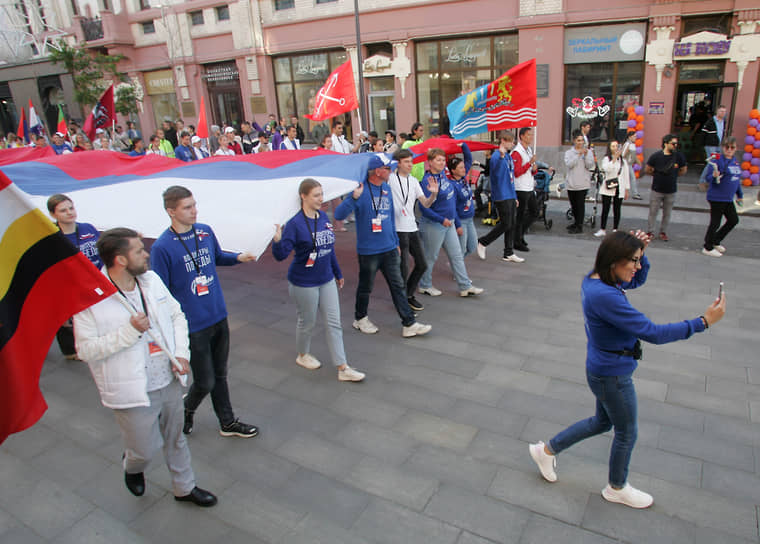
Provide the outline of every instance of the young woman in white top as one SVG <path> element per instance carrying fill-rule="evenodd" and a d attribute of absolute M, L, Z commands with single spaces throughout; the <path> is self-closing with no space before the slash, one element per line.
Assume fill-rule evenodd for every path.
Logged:
<path fill-rule="evenodd" d="M 621 147 L 615 140 L 608 143 L 605 157 L 603 158 L 601 167 L 605 178 L 599 189 L 599 193 L 602 197 L 601 227 L 594 235 L 599 238 L 606 235 L 607 221 L 611 205 L 613 209 L 613 227 L 615 231 L 619 228 L 622 201 L 629 198 L 629 165 L 623 160 Z"/>
<path fill-rule="evenodd" d="M 235 152 L 228 147 L 228 137 L 225 135 L 220 135 L 218 139 L 219 144 L 219 148 L 217 150 L 214 154 L 216 156 L 234 156 Z"/>

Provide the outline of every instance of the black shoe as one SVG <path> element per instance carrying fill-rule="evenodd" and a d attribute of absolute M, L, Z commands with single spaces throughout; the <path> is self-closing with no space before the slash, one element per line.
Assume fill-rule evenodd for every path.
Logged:
<path fill-rule="evenodd" d="M 237 418 L 233 422 L 227 425 L 222 425 L 220 429 L 220 434 L 223 436 L 236 436 L 246 438 L 255 437 L 258 433 L 258 428 L 255 426 L 240 422 Z"/>
<path fill-rule="evenodd" d="M 514 249 L 518 251 L 525 252 L 529 252 L 530 250 L 527 245 L 520 244 L 518 245 L 514 245 Z"/>
<path fill-rule="evenodd" d="M 217 497 L 213 494 L 196 486 L 192 490 L 188 495 L 179 497 L 175 496 L 175 501 L 190 502 L 202 507 L 209 507 L 214 506 L 217 502 Z"/>
<path fill-rule="evenodd" d="M 583 228 L 579 226 L 575 225 L 572 225 L 567 228 L 569 234 L 578 234 L 583 232 Z"/>
<path fill-rule="evenodd" d="M 193 430 L 193 420 L 194 412 L 189 411 L 185 409 L 184 413 L 184 417 L 183 434 L 187 435 L 191 434 Z"/>
<path fill-rule="evenodd" d="M 125 472 L 125 482 L 126 486 L 131 493 L 136 496 L 142 496 L 145 492 L 145 484 L 144 473 L 141 472 L 132 474 Z"/>
<path fill-rule="evenodd" d="M 424 310 L 424 308 L 423 304 L 418 301 L 414 296 L 412 296 L 408 298 L 408 303 L 412 310 L 416 311 L 420 311 Z"/>

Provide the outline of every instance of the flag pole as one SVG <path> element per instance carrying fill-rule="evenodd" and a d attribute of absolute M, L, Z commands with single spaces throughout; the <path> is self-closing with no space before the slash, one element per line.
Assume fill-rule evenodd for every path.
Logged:
<path fill-rule="evenodd" d="M 358 85 L 359 89 L 359 129 L 360 131 L 364 130 L 364 127 L 368 127 L 365 108 L 365 97 L 363 81 L 363 57 L 361 47 L 359 12 L 358 0 L 354 0 L 354 10 L 357 51 Z"/>

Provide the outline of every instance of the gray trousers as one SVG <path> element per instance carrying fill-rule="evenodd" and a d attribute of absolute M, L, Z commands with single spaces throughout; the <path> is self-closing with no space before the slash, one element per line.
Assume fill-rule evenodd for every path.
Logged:
<path fill-rule="evenodd" d="M 325 324 L 328 347 L 335 367 L 346 364 L 346 359 L 343 341 L 338 292 L 336 281 L 334 279 L 322 285 L 313 287 L 302 287 L 296 286 L 289 282 L 289 292 L 297 307 L 297 320 L 296 337 L 298 354 L 305 354 L 309 353 L 312 334 L 316 321 L 318 309 L 322 314 Z"/>
<path fill-rule="evenodd" d="M 123 465 L 125 472 L 132 474 L 144 472 L 153 456 L 159 448 L 163 447 L 164 457 L 172 478 L 174 496 L 183 496 L 189 494 L 195 486 L 195 478 L 191 465 L 191 457 L 186 438 L 182 431 L 184 419 L 184 409 L 181 387 L 177 380 L 173 380 L 170 384 L 163 388 L 149 393 L 150 406 L 113 410 L 121 431 L 125 449 Z"/>
<path fill-rule="evenodd" d="M 660 231 L 666 233 L 669 225 L 670 217 L 675 198 L 675 193 L 660 193 L 655 191 L 651 191 L 650 196 L 648 223 L 648 232 L 655 232 L 655 226 L 657 214 L 660 208 L 663 210 Z"/>

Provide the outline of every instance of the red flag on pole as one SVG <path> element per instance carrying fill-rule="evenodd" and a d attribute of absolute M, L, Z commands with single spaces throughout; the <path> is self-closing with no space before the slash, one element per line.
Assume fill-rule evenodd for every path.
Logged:
<path fill-rule="evenodd" d="M 95 139 L 96 129 L 106 127 L 114 122 L 116 118 L 114 102 L 114 90 L 112 84 L 104 93 L 100 99 L 95 105 L 91 113 L 87 118 L 84 124 L 83 129 L 91 141 Z"/>
<path fill-rule="evenodd" d="M 22 106 L 21 111 L 21 115 L 17 131 L 17 135 L 20 140 L 26 144 L 30 143 L 29 127 L 26 119 L 25 112 L 24 108 Z"/>
<path fill-rule="evenodd" d="M 324 85 L 317 93 L 314 110 L 310 115 L 305 115 L 306 118 L 316 121 L 327 119 L 353 110 L 359 107 L 353 75 L 351 61 L 348 60 L 331 73 Z"/>
<path fill-rule="evenodd" d="M 198 125 L 196 129 L 196 135 L 202 138 L 208 138 L 208 125 L 206 116 L 204 96 L 201 96 L 200 111 L 198 121 Z"/>

